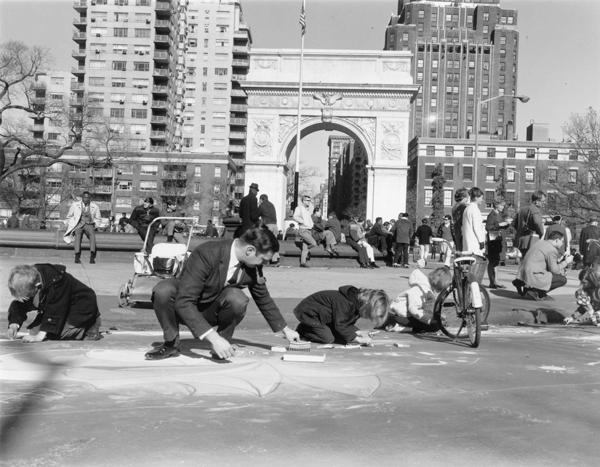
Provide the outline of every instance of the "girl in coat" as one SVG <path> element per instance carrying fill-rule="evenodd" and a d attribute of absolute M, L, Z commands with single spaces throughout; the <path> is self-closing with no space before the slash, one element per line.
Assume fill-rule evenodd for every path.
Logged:
<path fill-rule="evenodd" d="M 349 285 L 341 287 L 337 290 L 330 290 L 317 292 L 304 299 L 294 310 L 294 314 L 300 322 L 296 330 L 302 339 L 312 342 L 330 344 L 336 342 L 344 344 L 353 343 L 368 345 L 372 342 L 368 331 L 362 331 L 354 325 L 359 318 L 371 319 L 376 327 L 381 327 L 387 319 L 389 307 L 389 298 L 383 290 L 357 288 Z"/>

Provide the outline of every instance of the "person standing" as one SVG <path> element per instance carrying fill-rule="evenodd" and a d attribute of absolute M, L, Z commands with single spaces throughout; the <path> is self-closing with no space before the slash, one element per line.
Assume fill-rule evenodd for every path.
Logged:
<path fill-rule="evenodd" d="M 398 219 L 394 224 L 391 230 L 395 253 L 394 256 L 393 267 L 400 267 L 399 261 L 402 256 L 402 268 L 409 268 L 408 263 L 408 256 L 410 241 L 413 236 L 413 226 L 408 217 L 408 213 L 400 213 Z"/>
<path fill-rule="evenodd" d="M 101 222 L 100 209 L 95 203 L 91 203 L 91 194 L 86 190 L 82 195 L 82 199 L 71 204 L 67 217 L 67 230 L 63 238 L 66 243 L 71 243 L 73 235 L 75 238 L 74 248 L 75 256 L 75 263 L 80 263 L 82 237 L 84 232 L 90 243 L 90 264 L 95 264 L 96 252 L 96 247 L 95 226 Z"/>
<path fill-rule="evenodd" d="M 437 237 L 441 238 L 446 241 L 441 243 L 440 252 L 440 262 L 444 262 L 446 266 L 450 266 L 450 260 L 455 244 L 455 234 L 454 227 L 452 223 L 452 219 L 450 215 L 445 215 L 443 222 L 438 229 L 437 233 Z"/>
<path fill-rule="evenodd" d="M 13 211 L 11 216 L 7 221 L 6 228 L 15 229 L 15 228 L 19 228 L 20 222 L 20 221 L 17 215 L 17 211 Z"/>
<path fill-rule="evenodd" d="M 231 344 L 235 329 L 245 316 L 249 299 L 242 289 L 246 287 L 273 332 L 282 332 L 289 342 L 299 341 L 298 333 L 290 329 L 270 295 L 262 271 L 262 265 L 271 260 L 273 254 L 279 250 L 279 244 L 272 233 L 267 228 L 250 228 L 238 239 L 218 240 L 206 242 L 196 247 L 187 261 L 181 277 L 162 280 L 154 288 L 152 294 L 153 307 L 164 334 L 164 343 L 145 354 L 146 360 L 159 360 L 179 356 L 180 348 L 179 324 L 183 323 L 190 329 L 194 337 L 209 342 L 214 357 L 220 359 L 234 356 L 235 351 Z"/>
<path fill-rule="evenodd" d="M 159 210 L 154 205 L 154 201 L 152 197 L 148 197 L 143 200 L 143 204 L 134 208 L 130 218 L 130 223 L 137 231 L 141 239 L 145 241 L 147 235 L 146 252 L 151 255 L 154 242 L 154 238 L 159 224 L 151 222 L 159 216 Z"/>
<path fill-rule="evenodd" d="M 258 213 L 262 221 L 273 234 L 273 235 L 277 236 L 279 231 L 277 222 L 277 218 L 275 206 L 269 201 L 267 194 L 262 194 L 259 199 L 260 203 L 258 209 Z M 271 265 L 272 264 L 279 267 L 280 256 L 278 252 L 275 252 L 271 261 Z"/>
<path fill-rule="evenodd" d="M 532 199 L 530 204 L 520 209 L 515 220 L 516 231 L 515 240 L 515 245 L 520 251 L 523 259 L 530 247 L 544 236 L 544 226 L 540 209 L 546 199 L 546 195 L 541 191 L 537 191 L 532 194 Z"/>
<path fill-rule="evenodd" d="M 452 208 L 452 219 L 454 226 L 455 239 L 456 251 L 460 252 L 463 251 L 463 235 L 462 233 L 463 217 L 464 212 L 470 202 L 468 191 L 466 188 L 461 188 L 456 191 L 454 196 L 455 204 Z"/>
<path fill-rule="evenodd" d="M 252 183 L 249 188 L 249 193 L 241 199 L 239 206 L 239 212 L 241 220 L 241 225 L 236 231 L 235 237 L 238 238 L 247 230 L 253 227 L 260 219 L 259 209 L 257 195 L 259 191 L 259 187 L 257 183 Z"/>
<path fill-rule="evenodd" d="M 463 246 L 464 250 L 470 252 L 474 255 L 484 257 L 485 237 L 485 230 L 479 206 L 483 203 L 484 194 L 478 187 L 474 187 L 469 190 L 470 202 L 464 211 L 463 216 L 462 230 Z"/>
<path fill-rule="evenodd" d="M 419 248 L 421 255 L 421 259 L 425 260 L 425 265 L 427 265 L 427 260 L 429 256 L 431 239 L 433 235 L 432 229 L 428 224 L 428 219 L 424 218 L 422 221 L 422 225 L 418 227 L 415 233 L 415 236 L 419 242 Z"/>
<path fill-rule="evenodd" d="M 513 283 L 521 296 L 527 295 L 537 301 L 555 300 L 548 296 L 547 292 L 566 285 L 567 281 L 564 272 L 573 261 L 573 257 L 569 255 L 559 255 L 558 251 L 564 242 L 564 237 L 561 231 L 554 231 L 549 234 L 548 240 L 542 240 L 535 242 L 523 259 Z"/>
<path fill-rule="evenodd" d="M 507 288 L 503 285 L 498 283 L 496 276 L 496 268 L 500 263 L 501 257 L 505 243 L 503 230 L 507 229 L 510 223 L 508 220 L 504 220 L 502 216 L 506 204 L 505 201 L 497 200 L 493 203 L 493 211 L 488 215 L 485 227 L 486 227 L 488 244 L 488 275 L 490 282 L 489 288 L 496 289 L 502 289 Z"/>
<path fill-rule="evenodd" d="M 317 246 L 316 242 L 312 236 L 312 230 L 313 226 L 312 215 L 314 211 L 314 207 L 311 201 L 311 195 L 302 195 L 302 203 L 297 206 L 292 217 L 298 224 L 298 234 L 302 242 L 302 250 L 301 254 L 300 267 L 307 268 L 310 266 L 306 263 L 309 257 L 309 250 Z"/>
<path fill-rule="evenodd" d="M 598 220 L 595 218 L 591 218 L 588 226 L 584 227 L 581 232 L 580 235 L 579 251 L 583 258 L 583 266 L 584 268 L 590 265 L 594 262 L 594 257 L 591 252 L 595 255 L 596 248 L 590 249 L 590 240 L 600 240 L 600 227 L 598 227 Z"/>

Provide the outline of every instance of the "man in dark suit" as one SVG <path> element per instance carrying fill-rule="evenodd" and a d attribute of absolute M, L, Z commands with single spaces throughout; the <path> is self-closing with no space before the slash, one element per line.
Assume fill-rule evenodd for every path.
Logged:
<path fill-rule="evenodd" d="M 235 237 L 238 238 L 242 236 L 246 231 L 254 226 L 260 219 L 260 215 L 257 197 L 259 190 L 258 184 L 252 183 L 249 188 L 249 194 L 242 198 L 240 202 L 239 209 L 240 216 L 242 223 L 236 231 Z"/>
<path fill-rule="evenodd" d="M 279 249 L 279 245 L 273 234 L 266 228 L 250 228 L 238 239 L 207 242 L 198 246 L 187 260 L 181 278 L 163 280 L 154 287 L 152 298 L 156 315 L 164 333 L 164 344 L 146 353 L 146 360 L 158 360 L 178 356 L 180 348 L 179 323 L 185 323 L 196 338 L 209 340 L 214 357 L 223 359 L 235 355 L 231 343 L 236 326 L 243 320 L 249 300 L 241 289 L 248 287 L 251 295 L 273 332 L 282 332 L 289 341 L 299 341 L 298 333 L 290 329 L 268 292 L 262 272 L 262 265 L 267 264 Z"/>
<path fill-rule="evenodd" d="M 540 208 L 546 200 L 546 195 L 541 191 L 537 191 L 532 194 L 532 200 L 530 204 L 520 209 L 515 220 L 515 225 L 517 232 L 515 238 L 515 245 L 520 251 L 523 258 L 534 243 L 543 238 L 544 232 L 544 227 Z"/>
<path fill-rule="evenodd" d="M 600 240 L 600 227 L 598 227 L 598 220 L 594 218 L 590 218 L 589 225 L 583 228 L 580 234 L 579 250 L 583 258 L 583 267 L 587 267 L 593 263 L 598 250 L 597 246 L 592 244 L 591 240 Z"/>

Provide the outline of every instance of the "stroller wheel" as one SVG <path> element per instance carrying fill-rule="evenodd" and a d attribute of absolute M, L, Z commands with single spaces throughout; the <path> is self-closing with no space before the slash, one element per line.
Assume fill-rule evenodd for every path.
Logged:
<path fill-rule="evenodd" d="M 118 301 L 119 307 L 125 307 L 129 305 L 128 294 L 129 290 L 128 284 L 124 284 L 120 287 L 118 295 Z"/>

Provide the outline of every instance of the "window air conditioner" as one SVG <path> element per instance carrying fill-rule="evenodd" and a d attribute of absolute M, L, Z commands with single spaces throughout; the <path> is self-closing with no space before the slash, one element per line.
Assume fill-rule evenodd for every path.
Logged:
<path fill-rule="evenodd" d="M 147 101 L 143 101 L 143 105 L 147 105 L 148 102 Z"/>
<path fill-rule="evenodd" d="M 98 49 L 96 49 L 95 52 L 96 54 L 100 54 L 100 50 Z"/>
<path fill-rule="evenodd" d="M 124 19 L 124 22 L 128 22 L 128 19 Z"/>
<path fill-rule="evenodd" d="M 127 53 L 127 50 L 123 50 L 122 53 L 124 55 L 128 54 Z"/>
<path fill-rule="evenodd" d="M 91 18 L 91 22 L 96 22 L 96 19 L 95 18 Z"/>
<path fill-rule="evenodd" d="M 122 104 L 124 104 L 124 100 L 120 100 L 120 104 L 124 105 Z"/>
<path fill-rule="evenodd" d="M 140 133 L 140 131 L 136 131 L 136 135 L 139 135 Z"/>
<path fill-rule="evenodd" d="M 151 20 L 150 19 L 146 19 L 146 24 L 150 24 L 151 22 Z"/>
<path fill-rule="evenodd" d="M 101 37 L 101 35 L 102 34 L 98 33 L 97 32 L 96 37 Z"/>

